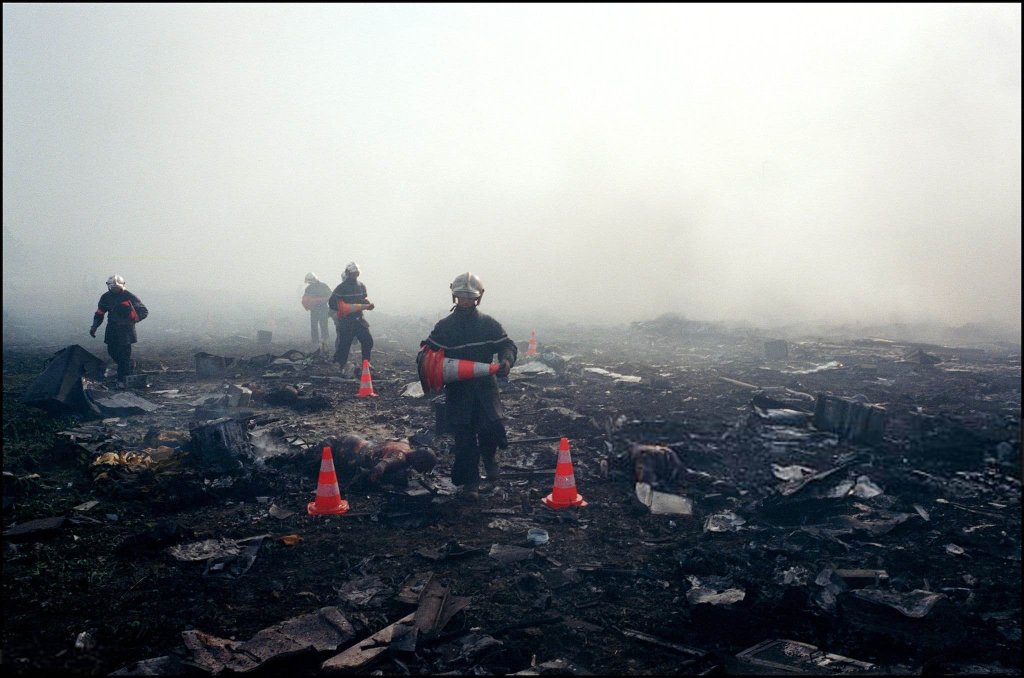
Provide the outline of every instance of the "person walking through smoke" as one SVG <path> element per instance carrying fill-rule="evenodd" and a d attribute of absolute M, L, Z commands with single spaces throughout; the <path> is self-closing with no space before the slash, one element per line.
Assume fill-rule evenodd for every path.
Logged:
<path fill-rule="evenodd" d="M 488 481 L 498 479 L 500 472 L 496 457 L 497 449 L 508 447 L 497 381 L 493 374 L 445 384 L 447 425 L 455 437 L 454 460 L 451 477 L 454 484 L 462 486 L 462 495 L 469 499 L 479 499 L 479 465 L 482 460 Z M 417 361 L 418 367 L 425 356 L 425 350 L 444 350 L 444 357 L 489 363 L 496 353 L 500 366 L 496 376 L 507 376 L 517 357 L 517 348 L 497 320 L 477 310 L 485 290 L 479 278 L 470 272 L 458 275 L 450 286 L 454 307 L 449 315 L 437 322 L 427 339 L 421 342 Z"/>
<path fill-rule="evenodd" d="M 90 336 L 95 337 L 97 330 L 106 316 L 107 322 L 104 337 L 108 353 L 117 365 L 117 374 L 118 386 L 122 388 L 127 386 L 126 379 L 132 372 L 132 344 L 137 343 L 136 324 L 148 317 L 148 309 L 137 296 L 127 290 L 125 280 L 122 276 L 115 274 L 106 280 L 108 290 L 100 297 L 89 332 Z"/>
<path fill-rule="evenodd" d="M 366 310 L 372 310 L 375 306 L 368 301 L 366 286 L 358 280 L 361 268 L 354 262 L 349 262 L 345 268 L 342 281 L 333 291 L 328 301 L 329 308 L 334 313 L 337 337 L 335 348 L 334 361 L 339 365 L 339 369 L 344 370 L 353 340 L 358 339 L 361 347 L 362 359 L 367 361 L 371 359 L 373 340 L 369 330 L 369 324 L 363 317 L 362 310 L 349 312 L 346 316 L 338 313 L 342 301 L 348 304 L 367 304 Z"/>
<path fill-rule="evenodd" d="M 305 279 L 306 286 L 302 299 L 302 305 L 310 314 L 310 321 L 311 341 L 314 346 L 320 346 L 326 353 L 326 343 L 329 337 L 328 324 L 329 307 L 328 302 L 332 292 L 328 286 L 317 278 L 315 274 L 311 272 L 306 274 Z"/>

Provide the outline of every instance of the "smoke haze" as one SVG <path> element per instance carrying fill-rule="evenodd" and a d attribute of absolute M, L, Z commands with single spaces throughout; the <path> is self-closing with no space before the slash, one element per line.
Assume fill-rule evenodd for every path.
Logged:
<path fill-rule="evenodd" d="M 47 312 L 78 323 L 84 335 L 107 276 L 118 272 L 150 308 L 152 326 L 293 313 L 297 333 L 309 327 L 299 301 L 310 270 L 333 288 L 348 261 L 356 260 L 378 313 L 433 319 L 448 311 L 450 280 L 468 269 L 481 276 L 487 291 L 481 308 L 501 319 L 631 322 L 670 312 L 710 321 L 858 323 L 985 324 L 1021 336 L 1021 8 L 1020 4 L 648 5 L 3 5 L 3 299 L 5 320 Z"/>

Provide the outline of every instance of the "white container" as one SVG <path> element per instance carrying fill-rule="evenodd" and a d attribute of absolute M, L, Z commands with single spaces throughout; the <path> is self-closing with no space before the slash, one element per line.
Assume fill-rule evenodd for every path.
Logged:
<path fill-rule="evenodd" d="M 548 532 L 540 528 L 530 528 L 527 533 L 527 539 L 530 544 L 534 546 L 539 546 L 548 543 L 549 537 Z"/>

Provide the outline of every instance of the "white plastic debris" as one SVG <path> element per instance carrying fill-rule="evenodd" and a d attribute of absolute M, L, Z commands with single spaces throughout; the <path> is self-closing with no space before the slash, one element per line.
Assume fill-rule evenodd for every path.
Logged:
<path fill-rule="evenodd" d="M 76 636 L 75 643 L 75 648 L 78 650 L 87 651 L 91 650 L 96 646 L 96 642 L 91 633 L 87 631 L 83 631 Z"/>
<path fill-rule="evenodd" d="M 656 491 L 647 483 L 641 483 L 635 484 L 635 490 L 638 500 L 650 509 L 652 513 L 666 515 L 691 515 L 693 510 L 693 502 L 689 498 L 678 495 Z"/>
<path fill-rule="evenodd" d="M 624 375 L 600 368 L 594 367 L 583 368 L 584 376 L 588 374 L 592 374 L 613 379 L 615 382 L 632 383 L 637 383 L 641 382 L 641 377 L 637 376 Z"/>
<path fill-rule="evenodd" d="M 798 370 L 780 370 L 784 374 L 789 374 L 798 375 L 811 374 L 823 371 L 842 368 L 844 366 L 839 362 L 833 360 L 821 365 L 806 369 Z"/>
<path fill-rule="evenodd" d="M 780 480 L 787 481 L 800 480 L 806 476 L 816 472 L 812 469 L 798 465 L 783 466 L 772 463 L 772 469 L 773 475 Z"/>
<path fill-rule="evenodd" d="M 738 531 L 742 525 L 746 523 L 745 519 L 730 511 L 726 511 L 709 516 L 706 520 L 703 528 L 705 532 L 717 532 Z"/>
<path fill-rule="evenodd" d="M 856 483 L 850 493 L 859 498 L 866 499 L 883 494 L 884 492 L 881 487 L 871 481 L 869 477 L 865 475 L 861 475 L 857 479 Z"/>
<path fill-rule="evenodd" d="M 711 582 L 705 583 L 691 574 L 688 579 L 693 587 L 686 594 L 687 601 L 692 605 L 700 604 L 723 605 L 730 605 L 742 601 L 745 597 L 745 590 L 733 587 L 724 588 L 721 590 Z"/>
<path fill-rule="evenodd" d="M 511 374 L 524 375 L 537 375 L 541 374 L 550 375 L 554 375 L 557 373 L 554 369 L 540 361 L 533 361 L 517 365 L 511 369 Z"/>
<path fill-rule="evenodd" d="M 418 380 L 405 385 L 401 394 L 401 397 L 416 398 L 423 398 L 424 396 L 422 385 Z"/>

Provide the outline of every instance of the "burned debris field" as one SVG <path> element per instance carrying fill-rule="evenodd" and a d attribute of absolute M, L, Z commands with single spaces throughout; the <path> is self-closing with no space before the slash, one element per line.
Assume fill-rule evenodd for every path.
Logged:
<path fill-rule="evenodd" d="M 519 336 L 519 361 L 500 387 L 511 445 L 500 453 L 501 479 L 483 483 L 477 502 L 461 497 L 449 480 L 451 437 L 437 427 L 443 397 L 416 391 L 418 334 L 394 326 L 377 329 L 370 397 L 356 397 L 366 383 L 301 343 L 242 336 L 139 341 L 137 375 L 124 391 L 102 375 L 111 362 L 96 349 L 4 345 L 3 666 L 5 673 L 98 675 L 565 674 L 1019 674 L 1021 635 L 1021 377 L 1019 344 L 954 345 L 865 337 L 772 337 L 667 321 L 593 333 L 539 330 L 536 356 Z M 407 472 L 407 484 L 374 485 L 338 470 L 337 485 L 350 510 L 340 515 L 309 515 L 321 478 L 321 440 L 349 433 L 373 440 L 403 439 L 435 450 L 440 463 L 429 473 Z M 542 501 L 553 489 L 561 438 L 568 443 L 574 487 L 586 504 L 553 511 Z"/>

